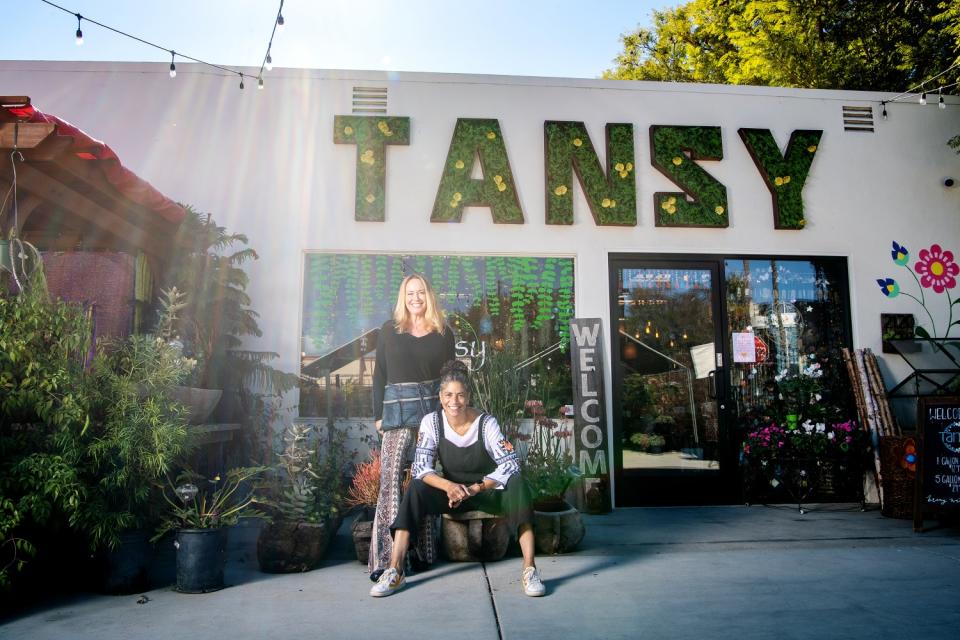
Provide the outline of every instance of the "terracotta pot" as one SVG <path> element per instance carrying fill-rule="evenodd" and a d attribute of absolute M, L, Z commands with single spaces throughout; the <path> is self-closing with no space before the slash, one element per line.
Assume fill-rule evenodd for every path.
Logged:
<path fill-rule="evenodd" d="M 317 523 L 300 522 L 296 523 L 274 523 L 262 528 L 257 544 L 257 555 L 261 571 L 272 573 L 288 573 L 309 571 L 317 567 L 321 562 L 341 522 L 341 518 L 334 518 L 328 521 Z"/>
<path fill-rule="evenodd" d="M 170 393 L 172 399 L 184 405 L 187 409 L 187 418 L 190 424 L 203 424 L 217 406 L 223 393 L 222 389 L 207 389 L 177 386 L 173 388 Z"/>
<path fill-rule="evenodd" d="M 551 555 L 565 553 L 573 550 L 582 540 L 585 534 L 585 528 L 581 513 L 575 508 L 562 500 L 560 504 L 550 507 L 540 504 L 534 506 L 534 525 L 536 545 L 536 549 L 539 554 Z M 550 508 L 555 510 L 541 511 L 540 508 Z"/>

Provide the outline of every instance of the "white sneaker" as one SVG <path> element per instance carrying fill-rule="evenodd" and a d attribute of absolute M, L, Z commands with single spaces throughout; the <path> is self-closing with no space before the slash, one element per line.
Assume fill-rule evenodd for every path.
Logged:
<path fill-rule="evenodd" d="M 375 585 L 370 590 L 370 595 L 374 597 L 386 597 L 401 589 L 405 583 L 405 579 L 404 575 L 394 568 L 389 568 L 384 571 Z"/>
<path fill-rule="evenodd" d="M 533 597 L 539 597 L 544 595 L 546 590 L 540 578 L 539 572 L 536 567 L 531 566 L 524 569 L 521 576 L 521 581 L 525 595 Z"/>

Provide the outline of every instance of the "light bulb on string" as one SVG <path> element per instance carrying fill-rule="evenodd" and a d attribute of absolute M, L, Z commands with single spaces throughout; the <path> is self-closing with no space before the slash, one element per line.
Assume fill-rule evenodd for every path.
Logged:
<path fill-rule="evenodd" d="M 941 91 L 939 96 L 938 105 L 939 109 L 945 109 L 946 107 L 943 96 Z"/>
<path fill-rule="evenodd" d="M 265 61 L 265 67 L 267 71 L 271 71 L 273 67 L 272 58 L 270 53 L 268 49 L 268 52 Z"/>
<path fill-rule="evenodd" d="M 278 32 L 282 32 L 285 25 L 285 21 L 282 12 L 283 2 L 281 1 L 276 22 Z"/>
<path fill-rule="evenodd" d="M 84 42 L 83 33 L 81 27 L 82 16 L 78 12 L 76 15 L 78 21 L 78 25 L 75 36 L 76 36 L 76 46 L 82 46 Z"/>
<path fill-rule="evenodd" d="M 924 105 L 928 104 L 927 103 L 927 95 L 925 91 L 924 92 L 923 91 L 919 100 L 919 104 Z"/>
<path fill-rule="evenodd" d="M 244 88 L 244 77 L 243 73 L 240 73 L 240 82 L 239 87 L 242 91 Z"/>
<path fill-rule="evenodd" d="M 886 121 L 888 116 L 887 114 L 886 103 L 882 103 L 882 118 Z"/>
<path fill-rule="evenodd" d="M 264 88 L 264 83 L 262 77 L 261 77 L 259 78 L 258 79 L 258 90 L 263 90 Z"/>
<path fill-rule="evenodd" d="M 175 52 L 171 49 L 171 62 L 169 68 L 169 74 L 171 78 L 175 78 L 177 74 L 176 67 L 174 59 L 175 59 Z"/>

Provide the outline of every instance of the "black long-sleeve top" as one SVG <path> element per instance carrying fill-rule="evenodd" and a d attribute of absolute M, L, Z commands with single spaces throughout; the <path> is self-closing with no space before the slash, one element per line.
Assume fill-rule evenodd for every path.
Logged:
<path fill-rule="evenodd" d="M 455 338 L 452 330 L 448 325 L 442 335 L 436 332 L 420 337 L 415 337 L 408 333 L 397 333 L 392 319 L 382 325 L 378 340 L 373 379 L 373 399 L 375 420 L 381 420 L 383 411 L 384 388 L 386 384 L 427 381 L 438 378 L 442 367 L 448 361 L 455 358 Z"/>

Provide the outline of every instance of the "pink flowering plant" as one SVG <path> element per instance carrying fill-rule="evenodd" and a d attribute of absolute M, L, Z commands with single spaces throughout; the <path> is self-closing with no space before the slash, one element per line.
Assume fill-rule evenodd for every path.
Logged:
<path fill-rule="evenodd" d="M 953 252 L 942 248 L 939 244 L 932 244 L 929 248 L 920 250 L 918 254 L 918 260 L 910 267 L 910 251 L 904 246 L 893 240 L 892 244 L 891 257 L 895 264 L 906 269 L 919 286 L 919 297 L 902 290 L 900 284 L 893 278 L 887 277 L 876 280 L 884 296 L 892 299 L 902 294 L 916 301 L 924 310 L 930 323 L 930 331 L 919 325 L 915 327 L 915 335 L 922 338 L 938 338 L 937 324 L 927 305 L 925 290 L 930 289 L 936 294 L 945 294 L 947 298 L 948 317 L 942 337 L 949 337 L 954 326 L 960 325 L 960 319 L 954 321 L 954 306 L 960 303 L 960 298 L 953 300 L 949 291 L 957 286 L 957 277 L 960 273 L 960 267 L 955 260 Z"/>
<path fill-rule="evenodd" d="M 578 467 L 574 465 L 568 442 L 573 432 L 561 427 L 558 422 L 548 417 L 541 400 L 528 400 L 525 404 L 525 409 L 534 420 L 533 432 L 529 435 L 517 434 L 519 440 L 525 443 L 522 448 L 521 463 L 523 474 L 531 488 L 534 504 L 546 505 L 562 502 L 564 494 L 572 482 L 582 475 Z"/>
<path fill-rule="evenodd" d="M 758 463 L 763 466 L 789 459 L 842 459 L 862 455 L 865 450 L 866 436 L 854 420 L 830 424 L 807 420 L 795 427 L 781 426 L 773 422 L 759 426 L 748 432 L 742 447 L 744 461 L 748 463 Z"/>

